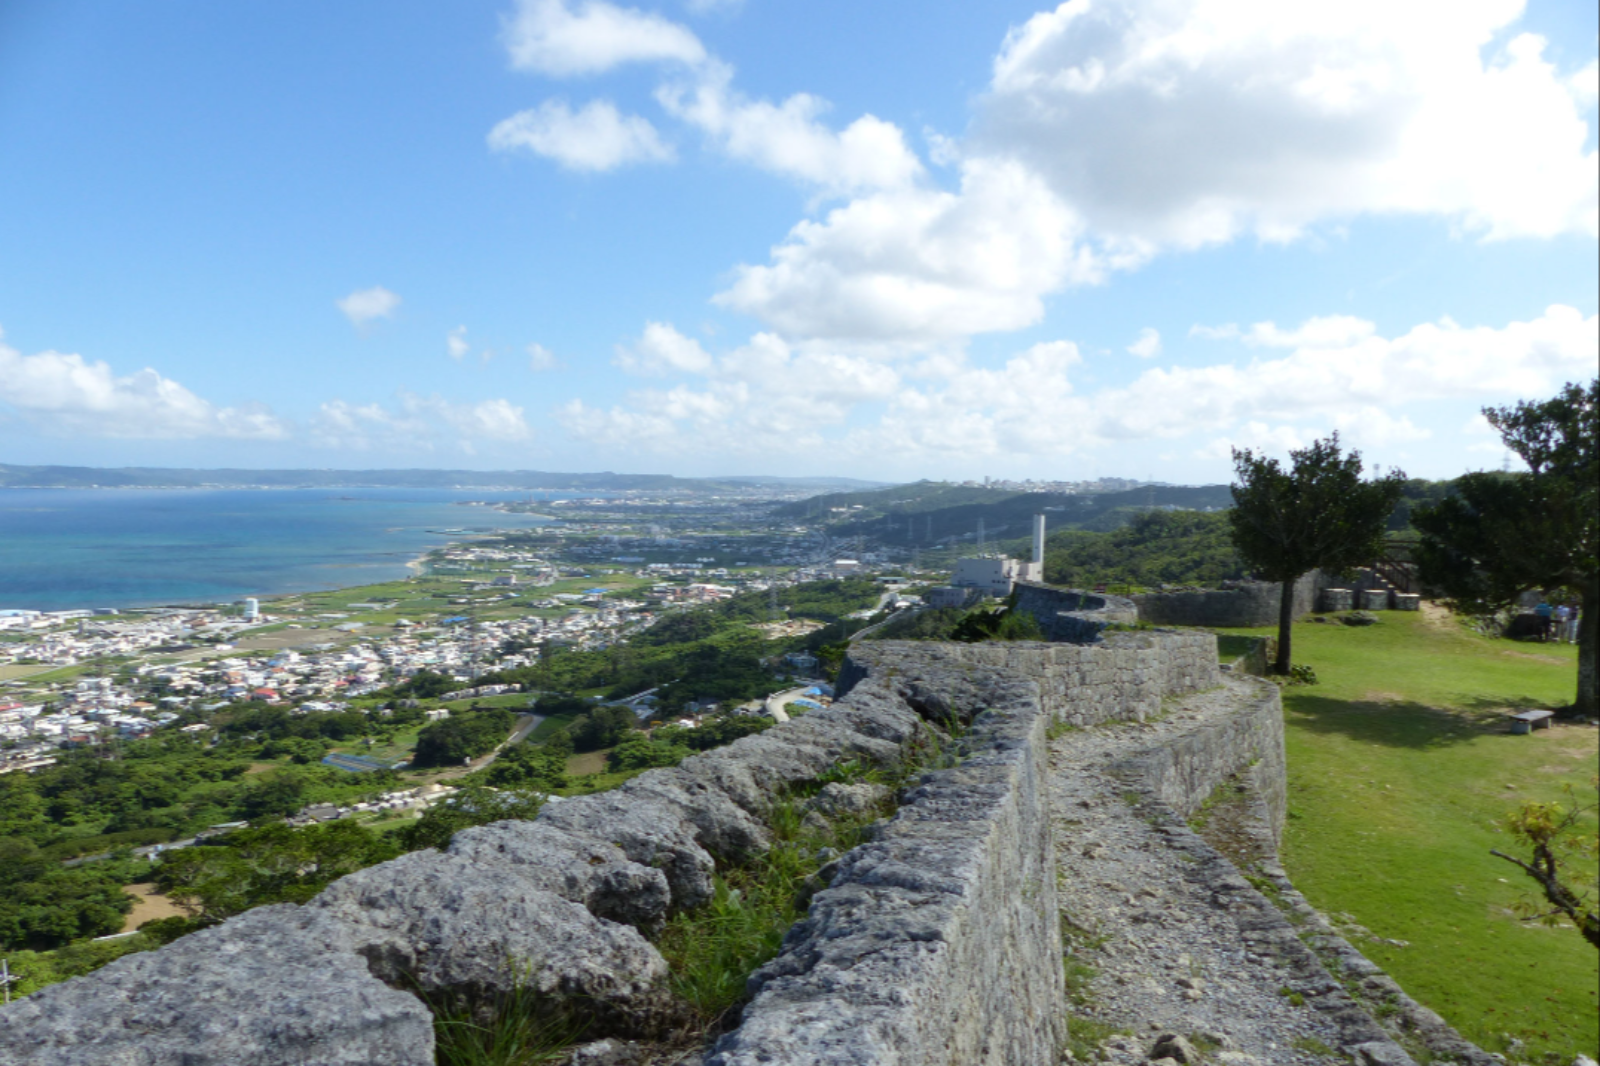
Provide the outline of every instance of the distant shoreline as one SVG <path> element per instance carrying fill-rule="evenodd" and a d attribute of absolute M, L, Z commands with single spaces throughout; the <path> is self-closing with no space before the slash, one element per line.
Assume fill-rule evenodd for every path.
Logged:
<path fill-rule="evenodd" d="M 356 492 L 344 503 L 341 492 L 318 488 L 309 490 L 97 493 L 80 490 L 0 493 L 0 609 L 28 611 L 210 609 L 252 598 L 263 601 L 427 576 L 432 551 L 550 524 L 550 517 L 494 511 L 491 495 L 438 489 Z"/>

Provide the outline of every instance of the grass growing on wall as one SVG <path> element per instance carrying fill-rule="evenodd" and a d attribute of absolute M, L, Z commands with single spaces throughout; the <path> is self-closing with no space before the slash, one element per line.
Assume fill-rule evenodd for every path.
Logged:
<path fill-rule="evenodd" d="M 1295 624 L 1295 661 L 1311 664 L 1321 683 L 1284 690 L 1290 809 L 1282 858 L 1298 888 L 1325 914 L 1347 914 L 1377 937 L 1409 942 L 1405 948 L 1356 935 L 1351 942 L 1467 1037 L 1490 1051 L 1506 1051 L 1510 1038 L 1525 1042 L 1513 1062 L 1570 1061 L 1575 1053 L 1595 1054 L 1599 1040 L 1595 951 L 1572 927 L 1552 928 L 1519 920 L 1512 906 L 1534 896 L 1532 880 L 1488 850 L 1518 851 L 1514 841 L 1494 824 L 1524 800 L 1560 801 L 1564 783 L 1585 791 L 1596 770 L 1597 730 L 1568 724 L 1518 737 L 1507 733 L 1505 710 L 1570 704 L 1575 687 L 1576 647 L 1492 640 L 1471 632 L 1442 612 L 1382 612 L 1379 624 L 1361 628 L 1305 622 Z M 1592 863 L 1570 870 L 1572 883 L 1594 887 L 1597 873 Z"/>
<path fill-rule="evenodd" d="M 826 832 L 803 827 L 799 805 L 791 798 L 778 804 L 770 817 L 773 847 L 748 863 L 716 874 L 714 899 L 692 912 L 682 913 L 671 919 L 656 944 L 672 969 L 672 991 L 693 1007 L 710 1028 L 745 998 L 748 975 L 777 954 L 788 929 L 805 915 L 809 900 L 808 880 L 833 856 L 841 855 L 863 841 L 863 828 L 886 812 L 882 810 L 862 819 L 836 819 Z"/>

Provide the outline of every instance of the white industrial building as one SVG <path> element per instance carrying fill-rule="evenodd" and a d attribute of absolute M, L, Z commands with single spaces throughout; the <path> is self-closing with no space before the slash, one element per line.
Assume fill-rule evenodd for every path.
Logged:
<path fill-rule="evenodd" d="M 984 556 L 958 559 L 952 584 L 957 587 L 978 589 L 988 595 L 1002 597 L 1009 596 L 1016 581 L 1042 582 L 1045 530 L 1045 515 L 1039 514 L 1033 517 L 1033 545 L 1032 560 L 1026 562 L 1002 556 Z"/>

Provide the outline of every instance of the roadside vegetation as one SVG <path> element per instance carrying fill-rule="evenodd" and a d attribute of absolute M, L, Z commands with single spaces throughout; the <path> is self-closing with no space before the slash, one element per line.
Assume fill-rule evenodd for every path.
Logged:
<path fill-rule="evenodd" d="M 1600 1041 L 1594 950 L 1568 922 L 1556 928 L 1524 917 L 1549 911 L 1535 883 L 1490 851 L 1518 852 L 1507 818 L 1523 804 L 1569 802 L 1566 785 L 1586 795 L 1600 748 L 1594 727 L 1566 723 L 1521 736 L 1510 735 L 1504 715 L 1511 710 L 1560 707 L 1569 702 L 1576 647 L 1488 638 L 1431 606 L 1422 614 L 1383 612 L 1377 624 L 1362 627 L 1296 622 L 1296 659 L 1313 667 L 1319 684 L 1285 688 L 1290 808 L 1282 858 L 1298 888 L 1324 913 L 1347 916 L 1374 936 L 1353 941 L 1418 1000 L 1442 1014 L 1468 1038 L 1494 1052 L 1507 1051 L 1513 1038 L 1526 1045 L 1515 1061 L 1569 1061 L 1579 1052 L 1593 1056 Z M 1566 869 L 1572 883 L 1593 886 L 1597 872 L 1593 858 L 1573 853 Z M 1591 840 L 1597 832 L 1593 809 L 1583 815 L 1580 832 Z M 1272 629 L 1230 631 L 1271 637 Z"/>

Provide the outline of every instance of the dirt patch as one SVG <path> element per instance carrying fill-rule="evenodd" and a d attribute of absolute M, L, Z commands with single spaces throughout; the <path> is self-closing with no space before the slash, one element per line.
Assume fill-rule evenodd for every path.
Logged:
<path fill-rule="evenodd" d="M 151 882 L 125 886 L 125 891 L 136 898 L 135 906 L 126 917 L 121 932 L 135 932 L 142 923 L 170 917 L 188 917 L 189 913 L 173 901 L 159 892 L 156 885 Z"/>
<path fill-rule="evenodd" d="M 1406 701 L 1404 695 L 1400 693 L 1374 690 L 1362 694 L 1360 701 L 1374 703 L 1389 703 Z"/>
<path fill-rule="evenodd" d="M 568 760 L 566 773 L 570 776 L 581 776 L 605 772 L 607 767 L 606 760 L 609 750 L 591 752 L 573 755 Z"/>
<path fill-rule="evenodd" d="M 1432 601 L 1422 600 L 1419 604 L 1419 611 L 1425 623 L 1435 628 L 1446 628 L 1454 625 L 1454 613 L 1442 605 Z"/>

